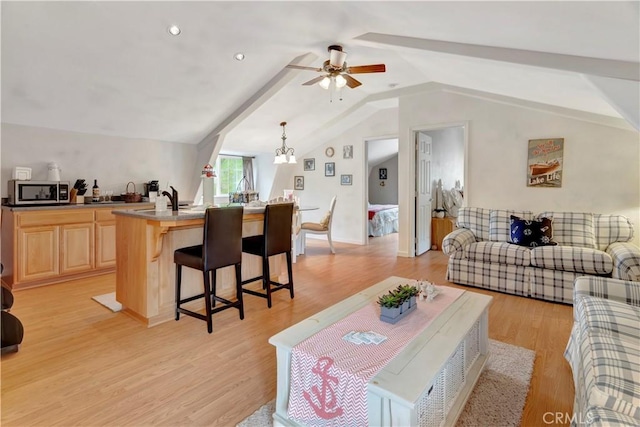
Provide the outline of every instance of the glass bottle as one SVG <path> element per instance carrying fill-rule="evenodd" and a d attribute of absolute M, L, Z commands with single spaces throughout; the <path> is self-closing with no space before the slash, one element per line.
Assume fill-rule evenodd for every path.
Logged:
<path fill-rule="evenodd" d="M 97 179 L 94 180 L 94 185 L 92 189 L 92 201 L 95 202 L 99 202 L 100 200 L 100 191 L 99 187 L 97 183 Z"/>

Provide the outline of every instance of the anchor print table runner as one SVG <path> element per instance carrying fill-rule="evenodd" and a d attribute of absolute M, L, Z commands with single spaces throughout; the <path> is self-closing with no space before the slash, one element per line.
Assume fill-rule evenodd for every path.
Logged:
<path fill-rule="evenodd" d="M 379 321 L 379 307 L 374 301 L 300 343 L 292 349 L 290 392 L 288 411 L 288 417 L 303 424 L 314 426 L 367 426 L 367 382 L 399 353 L 441 313 L 462 294 L 464 290 L 448 287 L 440 287 L 442 292 L 432 302 L 418 301 L 417 310 L 395 325 Z M 354 331 L 374 331 L 389 338 L 379 345 L 371 344 L 355 344 L 342 339 L 345 334 Z"/>

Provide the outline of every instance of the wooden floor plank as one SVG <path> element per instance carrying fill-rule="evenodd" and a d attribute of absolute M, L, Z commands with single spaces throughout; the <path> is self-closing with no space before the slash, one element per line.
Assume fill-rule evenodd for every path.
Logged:
<path fill-rule="evenodd" d="M 273 308 L 268 309 L 264 299 L 245 295 L 245 319 L 241 321 L 236 310 L 226 310 L 214 315 L 214 334 L 208 335 L 205 322 L 183 316 L 179 322 L 171 321 L 150 329 L 122 313 L 113 313 L 90 298 L 115 290 L 115 275 L 111 274 L 16 292 L 13 312 L 25 326 L 25 337 L 19 353 L 2 355 L 1 422 L 3 426 L 138 426 L 155 425 L 232 426 L 275 397 L 276 386 L 275 349 L 267 343 L 268 338 L 283 329 L 391 275 L 424 279 L 494 296 L 490 312 L 490 338 L 536 350 L 536 358 L 532 382 L 522 420 L 522 426 L 544 425 L 546 420 L 555 419 L 555 413 L 571 413 L 573 397 L 571 373 L 562 355 L 572 326 L 572 307 L 446 283 L 447 257 L 440 252 L 430 252 L 413 259 L 396 257 L 397 235 L 373 238 L 368 246 L 335 243 L 337 254 L 329 254 L 326 242 L 309 239 L 307 251 L 294 266 L 295 299 L 291 300 L 286 290 L 274 293 Z"/>

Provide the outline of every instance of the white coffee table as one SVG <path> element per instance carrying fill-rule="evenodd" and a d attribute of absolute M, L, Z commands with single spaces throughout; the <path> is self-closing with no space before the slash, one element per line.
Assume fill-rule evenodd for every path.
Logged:
<path fill-rule="evenodd" d="M 369 425 L 400 426 L 441 426 L 454 424 L 480 375 L 488 357 L 488 310 L 492 297 L 467 291 L 454 302 L 392 360 L 369 381 L 367 393 L 368 417 Z M 274 425 L 295 426 L 300 425 L 287 417 L 290 383 L 291 350 L 297 344 L 376 299 L 381 294 L 411 279 L 390 277 L 381 282 L 284 330 L 270 338 L 269 342 L 277 348 L 277 392 Z"/>

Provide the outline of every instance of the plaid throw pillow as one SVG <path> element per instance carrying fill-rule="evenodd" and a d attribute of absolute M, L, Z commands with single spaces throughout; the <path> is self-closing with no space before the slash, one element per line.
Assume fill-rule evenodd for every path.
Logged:
<path fill-rule="evenodd" d="M 551 245 L 556 245 L 557 243 L 552 241 L 552 220 L 548 218 L 542 218 L 539 220 L 525 220 L 511 214 L 510 219 L 511 220 L 510 227 L 511 232 L 510 241 L 515 244 L 522 246 L 533 247 Z"/>

